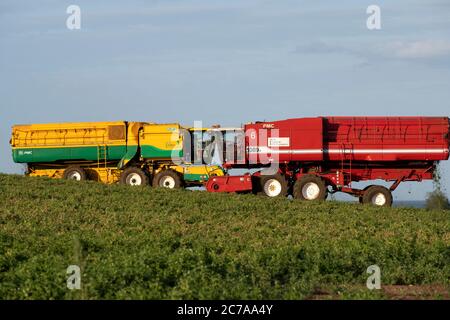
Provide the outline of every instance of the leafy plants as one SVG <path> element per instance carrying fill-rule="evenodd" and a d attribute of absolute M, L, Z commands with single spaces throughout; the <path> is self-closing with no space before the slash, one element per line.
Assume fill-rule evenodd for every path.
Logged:
<path fill-rule="evenodd" d="M 0 175 L 0 299 L 248 299 L 391 298 L 381 290 L 368 290 L 365 286 L 368 266 L 376 264 L 380 267 L 382 287 L 435 286 L 448 290 L 450 271 L 450 212 L 445 210 L 428 210 L 405 208 L 378 208 L 335 202 L 314 203 L 257 197 L 251 195 L 211 194 L 205 192 L 145 187 L 110 186 L 97 183 L 32 178 L 13 175 Z M 81 269 L 81 290 L 69 290 L 66 286 L 68 265 L 79 265 Z"/>

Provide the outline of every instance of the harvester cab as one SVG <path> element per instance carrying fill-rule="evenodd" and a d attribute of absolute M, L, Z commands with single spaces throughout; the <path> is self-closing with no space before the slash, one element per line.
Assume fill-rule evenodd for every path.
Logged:
<path fill-rule="evenodd" d="M 229 127 L 225 128 L 216 126 L 209 128 L 189 128 L 190 142 L 185 139 L 185 149 L 184 153 L 189 158 L 184 160 L 195 163 L 214 165 L 219 165 L 225 168 L 230 165 L 243 164 L 245 163 L 245 136 L 243 128 L 234 128 Z"/>

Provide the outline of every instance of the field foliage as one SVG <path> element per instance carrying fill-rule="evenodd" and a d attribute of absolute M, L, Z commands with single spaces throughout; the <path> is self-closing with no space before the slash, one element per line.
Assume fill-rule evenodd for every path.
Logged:
<path fill-rule="evenodd" d="M 22 177 L 15 175 L 0 175 L 0 299 L 256 299 L 309 299 L 325 289 L 332 297 L 351 298 L 384 298 L 382 290 L 368 290 L 365 286 L 368 266 L 375 264 L 381 268 L 382 285 L 439 285 L 448 288 L 450 272 L 450 212 L 445 210 L 428 210 L 404 208 L 375 208 L 331 201 L 324 203 L 306 203 L 294 200 L 272 199 L 249 195 L 213 194 L 198 191 L 158 189 L 115 185 L 109 186 L 93 182 L 79 182 Z M 74 263 L 82 268 L 82 290 L 68 290 L 66 286 L 66 268 Z"/>

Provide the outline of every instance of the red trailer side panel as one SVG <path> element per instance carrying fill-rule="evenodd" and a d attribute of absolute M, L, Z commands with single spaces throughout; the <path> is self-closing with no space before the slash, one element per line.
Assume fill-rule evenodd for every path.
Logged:
<path fill-rule="evenodd" d="M 449 128 L 449 119 L 444 117 L 326 117 L 324 121 L 324 133 L 325 159 L 332 161 L 346 160 L 363 161 L 427 161 L 446 160 L 449 156 L 448 150 L 449 146 L 448 136 Z"/>
<path fill-rule="evenodd" d="M 247 149 L 247 158 L 250 163 L 259 163 L 278 162 L 280 163 L 294 161 L 323 161 L 323 118 L 300 118 L 280 121 L 268 122 L 259 122 L 245 126 Z"/>
<path fill-rule="evenodd" d="M 445 117 L 321 117 L 317 118 L 302 118 L 268 122 L 261 122 L 245 125 L 247 150 L 247 160 L 253 164 L 258 163 L 265 164 L 269 162 L 312 161 L 357 161 L 368 162 L 381 161 L 385 162 L 394 161 L 432 161 L 447 160 L 449 156 L 449 118 Z"/>

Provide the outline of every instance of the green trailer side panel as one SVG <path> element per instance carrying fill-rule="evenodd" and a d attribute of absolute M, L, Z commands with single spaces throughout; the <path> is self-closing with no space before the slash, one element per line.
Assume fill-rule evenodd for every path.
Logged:
<path fill-rule="evenodd" d="M 97 161 L 100 154 L 100 160 L 105 160 L 105 150 L 103 146 L 101 146 L 99 151 L 97 146 L 89 146 L 87 147 L 72 147 L 50 148 L 21 148 L 13 149 L 13 160 L 17 163 L 44 163 L 60 161 L 80 160 L 93 161 Z M 126 153 L 127 149 L 126 145 L 122 145 L 120 146 L 106 146 L 106 160 L 120 160 Z"/>
<path fill-rule="evenodd" d="M 207 174 L 184 174 L 183 177 L 184 180 L 187 181 L 201 181 L 199 180 L 207 181 L 209 177 L 208 176 Z"/>
<path fill-rule="evenodd" d="M 124 169 L 123 168 L 130 160 L 134 158 L 136 154 L 138 149 L 138 145 L 130 145 L 127 147 L 127 151 L 126 153 L 121 159 L 117 167 L 120 169 Z"/>
<path fill-rule="evenodd" d="M 178 158 L 182 158 L 183 154 L 183 150 L 182 149 L 178 150 L 170 150 L 172 149 L 165 150 L 149 145 L 142 145 L 141 148 L 141 157 L 145 158 L 146 159 L 172 159 L 172 157 Z"/>

